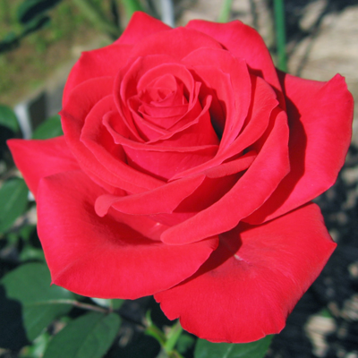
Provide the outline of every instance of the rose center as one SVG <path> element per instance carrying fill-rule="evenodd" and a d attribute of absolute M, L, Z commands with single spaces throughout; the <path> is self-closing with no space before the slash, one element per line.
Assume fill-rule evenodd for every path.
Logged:
<path fill-rule="evenodd" d="M 130 98 L 130 102 L 134 111 L 140 115 L 145 121 L 162 129 L 168 129 L 187 113 L 188 109 L 188 94 L 182 82 L 170 74 L 166 74 L 154 80 L 146 87 L 140 91 L 134 96 Z"/>

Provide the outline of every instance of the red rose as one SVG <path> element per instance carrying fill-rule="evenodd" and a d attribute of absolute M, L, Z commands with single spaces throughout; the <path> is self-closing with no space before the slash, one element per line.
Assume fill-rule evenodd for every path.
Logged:
<path fill-rule="evenodd" d="M 353 101 L 342 77 L 338 75 L 326 83 L 301 79 L 277 71 L 262 40 L 255 30 L 237 21 L 225 24 L 193 20 L 184 28 L 172 29 L 143 13 L 136 13 L 122 36 L 108 47 L 84 53 L 71 72 L 64 93 L 62 117 L 64 136 L 44 141 L 11 140 L 10 146 L 15 159 L 38 203 L 38 231 L 54 283 L 82 295 L 95 297 L 132 299 L 153 294 L 170 320 L 179 317 L 184 328 L 200 337 L 215 342 L 248 342 L 282 330 L 288 314 L 319 273 L 335 247 L 325 227 L 318 206 L 309 202 L 333 184 L 343 163 L 350 139 Z"/>

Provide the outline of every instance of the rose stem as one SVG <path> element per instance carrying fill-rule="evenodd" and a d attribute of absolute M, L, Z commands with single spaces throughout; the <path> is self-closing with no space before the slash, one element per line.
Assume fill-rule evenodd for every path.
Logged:
<path fill-rule="evenodd" d="M 276 33 L 276 40 L 277 50 L 278 62 L 277 64 L 279 69 L 287 73 L 286 47 L 285 21 L 284 0 L 274 0 L 274 13 Z"/>
<path fill-rule="evenodd" d="M 219 13 L 218 22 L 219 22 L 223 23 L 228 22 L 230 15 L 231 10 L 232 0 L 224 0 Z"/>

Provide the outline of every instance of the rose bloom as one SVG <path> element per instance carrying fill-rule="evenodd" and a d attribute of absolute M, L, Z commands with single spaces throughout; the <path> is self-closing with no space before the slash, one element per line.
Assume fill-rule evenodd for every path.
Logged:
<path fill-rule="evenodd" d="M 196 20 L 186 26 L 173 29 L 143 13 L 136 13 L 121 37 L 110 46 L 84 53 L 71 71 L 64 91 L 62 117 L 64 136 L 46 140 L 11 140 L 9 144 L 15 160 L 38 203 L 38 230 L 52 278 L 52 282 L 78 294 L 94 297 L 132 299 L 153 295 L 169 319 L 179 318 L 185 330 L 214 342 L 250 342 L 281 331 L 289 314 L 299 299 L 317 277 L 336 246 L 326 229 L 318 206 L 309 202 L 333 185 L 342 166 L 350 142 L 353 101 L 340 74 L 326 83 L 297 78 L 276 70 L 264 42 L 256 31 L 238 21 L 222 24 Z"/>

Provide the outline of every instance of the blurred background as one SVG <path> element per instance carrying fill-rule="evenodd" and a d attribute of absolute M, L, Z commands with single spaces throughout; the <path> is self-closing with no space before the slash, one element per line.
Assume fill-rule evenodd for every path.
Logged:
<path fill-rule="evenodd" d="M 289 73 L 305 78 L 327 81 L 337 73 L 344 75 L 356 102 L 358 98 L 358 0 L 284 0 L 284 8 L 286 65 L 281 62 L 273 0 L 178 0 L 174 1 L 158 0 L 0 0 L 0 281 L 0 357 L 41 358 L 51 337 L 67 322 L 81 316 L 80 308 L 68 307 L 67 311 L 56 311 L 49 322 L 30 334 L 27 327 L 23 327 L 21 311 L 25 307 L 20 295 L 26 296 L 25 292 L 9 294 L 14 281 L 27 278 L 21 267 L 28 265 L 42 273 L 44 259 L 36 232 L 36 208 L 21 177 L 14 166 L 5 141 L 12 137 L 47 138 L 62 134 L 58 114 L 61 107 L 62 91 L 69 71 L 83 51 L 105 46 L 118 37 L 135 10 L 143 10 L 175 26 L 185 25 L 189 20 L 196 18 L 214 21 L 227 21 L 238 19 L 257 29 L 264 39 L 278 66 L 286 66 Z M 358 358 L 358 120 L 358 109 L 356 105 L 353 140 L 346 162 L 335 186 L 317 199 L 332 237 L 338 242 L 338 247 L 321 275 L 301 300 L 291 315 L 283 332 L 275 337 L 267 355 L 276 358 L 306 358 L 323 357 Z M 136 323 L 150 308 L 157 326 L 170 325 L 150 298 L 132 302 L 113 302 L 127 319 L 105 357 L 157 357 L 159 348 L 154 339 L 144 335 Z M 182 348 L 184 357 L 192 357 L 194 337 L 184 334 Z M 106 304 L 76 297 L 82 304 Z M 30 285 L 38 291 L 38 283 L 34 282 Z"/>

